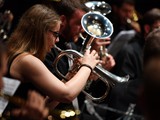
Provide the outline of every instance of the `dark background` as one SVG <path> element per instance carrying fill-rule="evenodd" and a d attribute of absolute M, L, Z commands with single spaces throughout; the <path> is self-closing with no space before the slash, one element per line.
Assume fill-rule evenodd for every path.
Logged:
<path fill-rule="evenodd" d="M 4 0 L 4 4 L 2 8 L 1 6 L 0 12 L 2 12 L 7 9 L 7 10 L 11 10 L 12 14 L 13 12 L 14 18 L 13 22 L 12 26 L 13 24 L 12 28 L 14 28 L 19 19 L 26 9 L 27 9 L 31 6 L 37 3 L 42 3 L 43 0 Z M 156 7 L 160 8 L 160 0 L 136 0 L 136 10 L 142 15 L 147 11 L 152 8 Z M 110 1 L 112 0 L 103 0 L 106 2 L 110 4 Z M 100 1 L 102 0 L 98 0 L 96 1 Z M 89 0 L 91 1 L 93 0 Z"/>

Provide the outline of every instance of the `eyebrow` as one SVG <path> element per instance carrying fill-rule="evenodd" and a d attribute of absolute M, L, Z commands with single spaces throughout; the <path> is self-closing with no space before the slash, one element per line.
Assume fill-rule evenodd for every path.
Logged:
<path fill-rule="evenodd" d="M 57 37 L 61 36 L 60 35 L 60 33 L 56 31 L 48 30 Z"/>

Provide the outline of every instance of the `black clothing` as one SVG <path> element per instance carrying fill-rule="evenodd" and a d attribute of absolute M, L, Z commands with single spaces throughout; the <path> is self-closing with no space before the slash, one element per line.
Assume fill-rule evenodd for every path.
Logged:
<path fill-rule="evenodd" d="M 52 48 L 51 52 L 47 54 L 45 59 L 44 63 L 51 72 L 60 79 L 63 79 L 61 78 L 60 77 L 56 72 L 55 68 L 53 67 L 53 63 L 56 57 L 58 56 L 59 52 L 56 50 L 58 49 Z M 80 119 L 83 120 L 96 120 L 98 119 L 93 116 L 91 116 L 88 112 L 87 114 L 85 103 L 84 104 L 85 97 L 83 93 L 80 93 L 79 97 L 78 95 L 78 104 L 81 112 L 82 112 L 80 116 Z M 59 37 L 60 41 L 57 43 L 56 44 L 60 49 L 64 50 L 68 49 L 72 49 L 78 51 L 80 50 L 81 42 L 76 44 L 75 43 L 70 41 L 67 44 L 66 41 L 63 37 Z M 64 75 L 68 72 L 69 68 L 68 58 L 66 57 L 62 57 L 62 59 L 60 59 L 59 64 L 58 63 L 57 67 L 62 74 Z M 55 109 L 65 110 L 68 109 L 74 109 L 74 108 L 72 104 L 73 103 L 60 103 Z M 56 119 L 60 120 L 60 118 L 58 118 Z"/>
<path fill-rule="evenodd" d="M 110 96 L 108 102 L 108 106 L 124 112 L 126 112 L 130 104 L 136 104 L 136 106 L 134 110 L 134 114 L 136 114 L 140 115 L 141 113 L 141 111 L 138 105 L 137 104 L 138 96 L 142 81 L 141 79 L 142 75 L 143 63 L 142 64 L 143 58 L 143 51 L 144 39 L 138 34 L 136 34 L 134 38 L 124 45 L 123 49 L 119 52 L 115 58 L 116 64 L 112 72 L 113 73 L 119 76 L 122 76 L 129 75 L 130 77 L 129 81 L 125 83 L 117 83 L 113 88 L 110 94 Z M 108 113 L 106 116 L 107 120 L 114 120 L 122 116 L 122 114 L 120 114 L 112 112 L 108 112 Z M 138 120 L 138 118 L 135 119 Z"/>
<path fill-rule="evenodd" d="M 133 104 L 135 105 L 132 118 L 134 118 L 136 120 L 141 120 L 143 115 L 142 114 L 141 108 L 139 104 L 140 103 L 139 99 L 140 100 L 139 96 L 140 90 L 142 84 L 142 80 L 140 79 L 135 79 L 137 80 L 132 80 L 128 82 L 124 83 L 117 83 L 112 90 L 110 94 L 110 98 L 107 103 L 108 103 L 108 107 L 110 107 L 118 111 L 124 112 L 123 113 L 123 114 L 117 112 L 107 111 L 106 116 L 106 120 L 115 120 L 119 118 L 122 118 L 118 120 L 124 120 L 124 117 L 126 117 L 124 113 L 126 112 L 131 104 Z"/>
<path fill-rule="evenodd" d="M 113 25 L 114 31 L 112 35 L 111 36 L 111 41 L 117 36 L 120 31 L 125 30 L 133 30 L 133 29 L 130 25 L 129 23 L 128 25 L 126 21 L 126 24 L 123 24 L 119 21 L 122 21 L 117 17 L 119 16 L 114 13 L 110 13 L 112 14 L 107 15 L 107 17 L 111 22 Z"/>
<path fill-rule="evenodd" d="M 143 58 L 143 51 L 144 39 L 138 34 L 136 34 L 135 37 L 126 44 L 124 46 L 117 55 L 114 59 L 115 59 L 116 64 L 112 71 L 112 73 L 113 73 L 119 76 L 123 76 L 128 75 L 130 76 L 130 80 L 133 80 L 140 77 L 142 75 L 143 63 L 142 64 Z"/>
<path fill-rule="evenodd" d="M 39 93 L 43 96 L 45 97 L 45 94 L 36 86 L 30 82 L 21 82 L 14 95 L 14 96 L 19 98 L 23 100 L 27 100 L 29 90 L 30 91 L 35 91 Z M 7 116 L 5 114 L 9 111 L 11 111 L 13 109 L 21 107 L 22 106 L 20 106 L 17 104 L 13 102 L 9 102 L 9 103 L 6 108 L 3 114 L 5 115 L 3 116 Z M 8 63 L 8 67 L 7 65 L 8 69 L 7 74 L 5 76 L 9 78 L 13 78 L 12 77 L 10 74 L 10 68 L 13 61 L 17 56 L 21 54 L 21 53 L 18 54 L 9 59 Z M 17 119 L 12 116 L 11 115 L 9 119 L 12 120 L 12 119 L 15 120 Z M 18 102 L 18 99 L 17 100 Z"/>
<path fill-rule="evenodd" d="M 30 90 L 34 90 L 41 94 L 43 96 L 45 96 L 43 92 L 44 91 L 42 91 L 38 88 L 36 87 L 38 86 L 36 86 L 30 82 L 26 82 L 28 81 L 24 82 L 21 82 L 21 83 L 16 92 L 15 95 L 20 97 L 24 99 L 27 99 L 29 89 Z M 9 59 L 8 63 L 8 67 L 7 65 L 8 69 L 7 74 L 4 76 L 11 78 L 13 77 L 10 75 L 10 68 L 13 61 L 17 56 L 21 54 L 22 53 L 20 53 L 16 55 L 10 59 Z"/>
<path fill-rule="evenodd" d="M 59 52 L 56 48 L 52 48 L 51 51 L 52 52 L 49 52 L 46 56 L 45 61 L 44 59 L 44 63 L 49 70 L 57 77 L 60 79 L 63 79 L 58 75 L 60 74 L 57 74 L 55 67 L 54 68 L 53 63 L 57 56 L 59 55 L 60 51 Z M 62 57 L 59 61 L 58 65 L 57 66 L 58 70 L 64 75 L 67 73 L 68 73 L 69 66 L 68 59 L 65 55 L 64 57 Z M 66 43 L 65 39 L 64 38 L 60 36 L 59 40 L 60 38 L 60 40 L 57 44 L 56 42 L 56 46 L 60 48 L 61 50 L 65 50 L 70 48 L 75 47 L 74 44 L 75 43 Z M 70 109 L 74 110 L 74 108 L 72 104 L 73 103 L 61 103 L 54 109 L 62 110 L 66 110 Z M 57 118 L 55 119 L 59 120 L 62 119 L 57 117 L 59 116 L 56 116 Z"/>
<path fill-rule="evenodd" d="M 57 56 L 59 55 L 60 51 L 59 52 L 56 48 L 52 48 L 51 51 L 52 52 L 49 52 L 46 56 L 44 63 L 49 70 L 56 76 L 60 79 L 62 79 L 57 73 L 55 68 L 53 67 L 53 63 Z M 69 68 L 68 59 L 66 56 L 62 57 L 62 60 L 61 58 L 57 66 L 59 71 L 64 75 L 67 73 Z M 71 49 L 75 49 L 76 51 L 76 47 L 74 43 L 72 42 L 66 43 L 64 38 L 60 37 L 59 39 L 61 40 L 57 43 L 56 42 L 56 46 L 60 48 L 62 50 Z"/>

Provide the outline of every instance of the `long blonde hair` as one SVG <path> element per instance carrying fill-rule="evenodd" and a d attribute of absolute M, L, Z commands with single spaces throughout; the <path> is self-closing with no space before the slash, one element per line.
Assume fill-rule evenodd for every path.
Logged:
<path fill-rule="evenodd" d="M 25 52 L 28 52 L 33 55 L 37 57 L 43 61 L 47 51 L 46 38 L 46 33 L 49 28 L 50 30 L 50 27 L 55 27 L 58 22 L 60 22 L 60 18 L 58 14 L 52 9 L 47 7 L 47 6 L 39 4 L 33 6 L 26 11 L 21 18 L 17 27 L 9 39 L 8 43 L 7 43 L 9 51 L 8 55 L 10 56 L 8 57 L 12 57 L 17 54 Z"/>

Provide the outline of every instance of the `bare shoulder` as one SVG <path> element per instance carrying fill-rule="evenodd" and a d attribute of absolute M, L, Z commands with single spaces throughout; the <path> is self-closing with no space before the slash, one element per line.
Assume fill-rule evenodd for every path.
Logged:
<path fill-rule="evenodd" d="M 39 59 L 32 55 L 28 53 L 23 53 L 19 55 L 14 59 L 14 60 L 12 64 L 12 66 L 17 66 L 17 67 L 21 66 L 25 67 L 29 65 L 31 65 L 36 63 L 41 62 Z"/>
<path fill-rule="evenodd" d="M 11 71 L 10 71 L 13 76 L 20 79 L 23 77 L 23 78 L 28 76 L 29 75 L 37 74 L 36 71 L 36 70 L 44 68 L 44 66 L 43 62 L 36 57 L 28 53 L 24 53 L 20 54 L 20 55 L 16 57 L 11 66 Z"/>
<path fill-rule="evenodd" d="M 24 53 L 17 58 L 17 61 L 21 67 L 22 65 L 24 69 L 28 69 L 31 70 L 32 68 L 35 69 L 39 69 L 39 67 L 42 68 L 40 67 L 44 67 L 44 65 L 42 61 L 36 57 L 31 54 L 27 53 Z"/>

